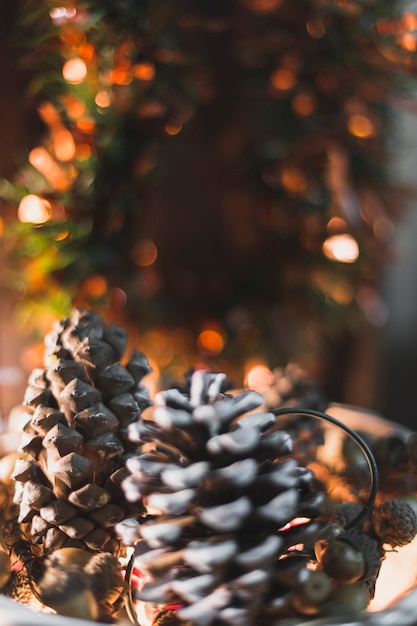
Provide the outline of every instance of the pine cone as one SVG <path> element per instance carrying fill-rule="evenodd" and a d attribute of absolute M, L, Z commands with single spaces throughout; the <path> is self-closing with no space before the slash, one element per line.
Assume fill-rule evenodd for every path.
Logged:
<path fill-rule="evenodd" d="M 69 318 L 62 320 L 45 339 L 46 350 L 43 368 L 37 368 L 30 374 L 22 409 L 28 418 L 21 439 L 21 449 L 26 458 L 16 460 L 13 476 L 15 483 L 14 501 L 18 506 L 18 523 L 24 538 L 40 547 L 40 555 L 45 557 L 58 548 L 70 546 L 83 548 L 93 552 L 104 551 L 117 554 L 120 543 L 114 532 L 114 524 L 131 512 L 131 506 L 126 503 L 119 483 L 126 476 L 125 457 L 133 449 L 126 435 L 128 426 L 140 418 L 142 410 L 151 404 L 147 390 L 142 384 L 143 377 L 152 370 L 143 353 L 135 351 L 124 366 L 120 362 L 127 344 L 127 332 L 115 324 L 107 325 L 96 313 L 75 309 Z"/>
<path fill-rule="evenodd" d="M 174 389 L 158 393 L 152 418 L 129 425 L 129 437 L 139 445 L 139 453 L 128 458 L 127 465 L 130 475 L 121 483 L 127 500 L 141 502 L 147 507 L 148 517 L 144 524 L 128 518 L 115 527 L 126 545 L 137 541 L 134 564 L 150 578 L 138 594 L 139 600 L 161 604 L 181 604 L 178 617 L 193 624 L 231 623 L 256 624 L 263 614 L 286 590 L 277 582 L 279 578 L 288 579 L 287 565 L 277 559 L 291 546 L 301 543 L 309 550 L 328 528 L 328 524 L 312 519 L 308 524 L 292 527 L 288 525 L 296 516 L 318 516 L 325 494 L 311 490 L 312 473 L 291 458 L 292 444 L 290 437 L 278 427 L 276 418 L 272 413 L 254 412 L 263 402 L 262 396 L 252 390 L 234 396 L 221 393 L 225 375 L 194 371 L 187 394 Z"/>

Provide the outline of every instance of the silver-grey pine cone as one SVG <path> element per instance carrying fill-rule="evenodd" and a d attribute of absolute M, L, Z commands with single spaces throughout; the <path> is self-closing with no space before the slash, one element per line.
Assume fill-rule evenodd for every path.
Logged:
<path fill-rule="evenodd" d="M 118 524 L 116 530 L 126 545 L 135 545 L 135 566 L 149 578 L 138 594 L 139 600 L 163 605 L 179 603 L 178 617 L 193 625 L 232 624 L 258 626 L 271 621 L 282 609 L 284 597 L 306 562 L 304 558 L 279 561 L 289 547 L 302 542 L 307 550 L 327 531 L 328 523 L 313 519 L 305 525 L 289 527 L 288 523 L 298 516 L 317 517 L 325 496 L 311 488 L 312 472 L 301 466 L 292 456 L 292 442 L 290 436 L 279 428 L 274 414 L 254 411 L 263 403 L 262 395 L 250 390 L 235 395 L 222 393 L 225 376 L 197 370 L 193 373 L 187 393 L 172 389 L 158 393 L 150 417 L 128 426 L 129 436 L 139 449 L 126 460 L 129 476 L 121 483 L 128 501 L 143 503 L 149 515 L 145 521 L 129 518 Z"/>
<path fill-rule="evenodd" d="M 151 404 L 147 389 L 142 383 L 143 377 L 151 371 L 147 358 L 141 353 L 135 350 L 124 366 L 121 362 L 127 343 L 127 332 L 116 324 L 107 325 L 96 312 L 75 309 L 69 317 L 57 323 L 45 339 L 44 367 L 35 369 L 30 375 L 23 402 L 22 409 L 27 420 L 21 438 L 21 451 L 25 453 L 25 459 L 19 459 L 16 463 L 13 476 L 16 482 L 14 500 L 18 508 L 18 523 L 25 539 L 39 546 L 44 557 L 57 548 L 71 546 L 96 551 L 118 552 L 120 542 L 114 532 L 114 525 L 126 516 L 129 509 L 119 482 L 126 475 L 125 456 L 133 448 L 126 435 L 128 426 L 140 418 L 143 409 Z"/>

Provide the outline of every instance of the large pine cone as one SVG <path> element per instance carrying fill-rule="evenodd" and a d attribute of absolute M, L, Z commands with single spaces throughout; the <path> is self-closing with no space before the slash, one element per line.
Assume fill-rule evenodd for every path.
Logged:
<path fill-rule="evenodd" d="M 120 362 L 127 345 L 127 332 L 116 324 L 106 325 L 97 313 L 75 309 L 69 318 L 62 320 L 45 339 L 45 367 L 36 369 L 30 375 L 22 407 L 27 421 L 21 437 L 21 450 L 27 457 L 16 462 L 13 476 L 16 481 L 14 500 L 18 508 L 18 523 L 25 539 L 40 547 L 41 556 L 45 556 L 58 548 L 69 546 L 118 554 L 120 543 L 114 532 L 114 524 L 131 513 L 131 505 L 127 506 L 119 483 L 126 476 L 125 457 L 132 447 L 126 436 L 127 427 L 139 419 L 143 409 L 151 404 L 148 392 L 142 383 L 143 377 L 151 371 L 148 361 L 142 353 L 135 351 L 124 366 Z"/>
<path fill-rule="evenodd" d="M 292 455 L 291 437 L 280 429 L 274 414 L 253 411 L 263 403 L 263 396 L 251 390 L 234 395 L 221 393 L 225 375 L 194 371 L 187 394 L 174 389 L 158 393 L 151 418 L 129 425 L 130 439 L 138 444 L 138 453 L 128 458 L 126 466 L 131 474 L 121 483 L 128 501 L 143 503 L 149 513 L 146 520 L 127 519 L 117 525 L 116 530 L 127 545 L 135 544 L 135 564 L 145 575 L 146 583 L 137 595 L 140 600 L 164 605 L 180 604 L 179 617 L 194 624 L 264 624 L 266 617 L 281 611 L 294 570 L 306 564 L 304 558 L 279 560 L 291 546 L 302 543 L 308 551 L 327 531 L 328 523 L 313 519 L 299 526 L 290 526 L 290 522 L 299 516 L 318 517 L 325 495 L 312 489 L 312 472 L 298 464 Z"/>

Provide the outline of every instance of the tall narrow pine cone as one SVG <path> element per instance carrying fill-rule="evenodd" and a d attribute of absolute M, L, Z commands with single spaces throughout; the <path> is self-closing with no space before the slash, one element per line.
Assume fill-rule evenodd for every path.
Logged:
<path fill-rule="evenodd" d="M 127 332 L 116 324 L 107 325 L 97 313 L 77 309 L 72 312 L 69 318 L 60 321 L 46 337 L 44 367 L 35 369 L 30 375 L 22 407 L 27 422 L 23 429 L 20 447 L 26 458 L 16 460 L 13 476 L 15 483 L 14 501 L 18 506 L 18 523 L 25 539 L 40 547 L 41 555 L 45 556 L 58 548 L 70 546 L 95 551 L 118 553 L 120 542 L 114 532 L 114 525 L 131 511 L 131 504 L 127 505 L 120 483 L 126 474 L 125 459 L 132 447 L 126 435 L 128 426 L 140 418 L 142 410 L 151 404 L 148 391 L 141 381 L 151 370 L 148 360 L 142 353 L 135 350 L 124 366 L 121 362 L 127 343 Z"/>
<path fill-rule="evenodd" d="M 127 459 L 128 477 L 121 483 L 128 501 L 144 503 L 149 516 L 142 524 L 131 517 L 118 524 L 116 530 L 127 545 L 135 543 L 135 566 L 143 572 L 147 581 L 137 596 L 139 600 L 164 605 L 180 605 L 178 617 L 192 624 L 260 624 L 267 610 L 274 612 L 287 591 L 280 582 L 289 577 L 278 558 L 292 546 L 301 543 L 308 549 L 328 530 L 328 523 L 313 519 L 309 523 L 291 527 L 290 522 L 298 517 L 317 517 L 323 503 L 324 494 L 311 489 L 312 472 L 298 464 L 292 456 L 292 442 L 288 434 L 281 430 L 273 413 L 254 412 L 264 402 L 261 395 L 251 390 L 234 395 L 221 393 L 224 376 L 196 370 L 192 375 L 188 394 L 172 389 L 158 393 L 151 418 L 129 425 L 129 436 L 138 446 L 138 452 Z"/>

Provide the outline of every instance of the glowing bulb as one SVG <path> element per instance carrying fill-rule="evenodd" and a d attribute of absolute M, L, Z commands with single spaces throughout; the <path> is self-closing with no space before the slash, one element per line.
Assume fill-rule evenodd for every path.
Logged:
<path fill-rule="evenodd" d="M 347 263 L 352 263 L 356 261 L 359 255 L 359 248 L 355 239 L 350 234 L 341 234 L 337 235 L 334 235 L 325 240 L 323 244 L 323 251 L 326 257 L 332 260 Z"/>
<path fill-rule="evenodd" d="M 33 194 L 25 195 L 20 202 L 18 209 L 18 219 L 23 223 L 43 224 L 51 217 L 51 204 L 45 199 Z"/>
<path fill-rule="evenodd" d="M 78 58 L 74 58 L 67 61 L 64 65 L 62 71 L 63 76 L 66 81 L 72 84 L 78 84 L 82 82 L 86 78 L 87 74 L 87 68 L 86 64 L 82 59 Z"/>

